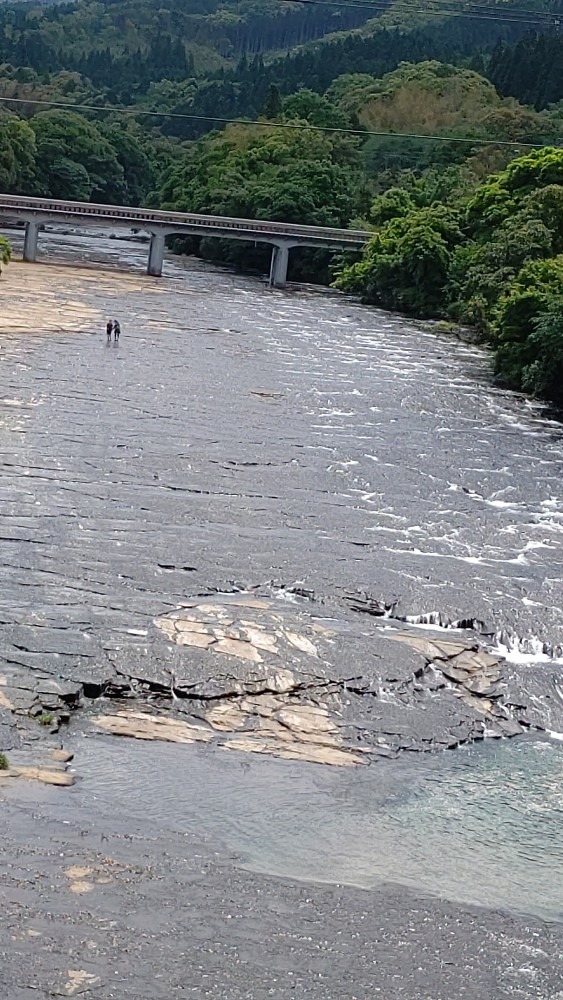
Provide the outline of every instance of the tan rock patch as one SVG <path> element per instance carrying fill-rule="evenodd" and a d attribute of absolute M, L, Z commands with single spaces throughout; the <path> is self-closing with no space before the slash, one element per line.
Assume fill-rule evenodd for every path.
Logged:
<path fill-rule="evenodd" d="M 300 760 L 311 763 L 325 764 L 342 767 L 365 763 L 364 759 L 355 753 L 330 747 L 287 743 L 273 739 L 262 739 L 250 736 L 232 738 L 223 744 L 224 749 L 269 755 L 282 758 Z"/>
<path fill-rule="evenodd" d="M 238 639 L 226 638 L 221 638 L 213 645 L 213 652 L 235 656 L 238 658 L 257 663 L 263 662 L 263 658 L 258 651 L 255 646 L 250 643 Z"/>
<path fill-rule="evenodd" d="M 333 635 L 332 631 L 317 623 L 311 623 L 306 616 L 288 609 L 285 614 L 279 612 L 274 601 L 241 595 L 235 598 L 224 598 L 224 603 L 186 602 L 178 610 L 155 619 L 154 624 L 168 639 L 180 645 L 197 647 L 250 662 L 260 663 L 269 657 L 283 657 L 291 662 L 296 659 L 296 651 L 309 657 L 319 658 L 318 646 L 305 634 L 308 630 L 314 639 Z M 252 621 L 245 615 L 238 618 L 238 607 L 266 613 Z"/>
<path fill-rule="evenodd" d="M 13 710 L 14 708 L 13 704 L 0 689 L 0 706 L 9 710 Z"/>
<path fill-rule="evenodd" d="M 75 970 L 69 969 L 67 972 L 67 980 L 65 984 L 65 989 L 68 996 L 73 996 L 90 991 L 90 988 L 100 983 L 100 978 L 83 970 Z"/>
<path fill-rule="evenodd" d="M 317 650 L 313 643 L 304 636 L 294 633 L 286 629 L 285 634 L 289 642 L 295 647 L 301 651 L 313 656 L 318 656 Z"/>
<path fill-rule="evenodd" d="M 121 735 L 144 740 L 160 740 L 181 743 L 208 742 L 213 738 L 212 732 L 202 727 L 197 727 L 177 719 L 136 712 L 120 712 L 114 715 L 99 716 L 93 724 L 105 731 L 115 735 Z"/>
<path fill-rule="evenodd" d="M 206 713 L 206 719 L 214 729 L 220 732 L 232 732 L 244 726 L 247 718 L 247 713 L 235 702 L 223 702 L 225 703 L 213 705 Z"/>
<path fill-rule="evenodd" d="M 0 777 L 21 777 L 30 780 L 36 780 L 48 784 L 59 786 L 70 786 L 74 784 L 75 780 L 73 775 L 61 770 L 54 770 L 33 766 L 15 766 L 10 768 L 5 772 L 0 772 Z"/>
<path fill-rule="evenodd" d="M 91 875 L 93 870 L 91 867 L 77 866 L 72 866 L 64 870 L 65 874 L 68 878 L 73 879 L 82 879 L 89 875 Z"/>
<path fill-rule="evenodd" d="M 94 887 L 92 882 L 87 881 L 87 876 L 93 875 L 93 870 L 91 867 L 77 865 L 66 868 L 64 873 L 70 881 L 69 889 L 72 893 L 81 895 L 92 891 Z"/>
<path fill-rule="evenodd" d="M 183 631 L 174 637 L 177 644 L 187 646 L 206 649 L 216 641 L 214 635 L 204 634 L 194 631 Z"/>
<path fill-rule="evenodd" d="M 50 757 L 54 760 L 63 763 L 67 763 L 73 760 L 74 756 L 72 752 L 64 750 L 63 748 L 55 748 L 50 751 Z"/>
<path fill-rule="evenodd" d="M 431 640 L 405 632 L 398 632 L 389 636 L 397 641 L 403 642 L 420 652 L 433 667 L 441 671 L 447 680 L 457 685 L 456 695 L 461 698 L 470 706 L 486 716 L 492 713 L 494 706 L 490 696 L 495 697 L 495 687 L 501 676 L 501 659 L 475 646 L 464 645 L 463 643 L 440 640 Z"/>
<path fill-rule="evenodd" d="M 75 894 L 85 894 L 93 890 L 93 884 L 89 882 L 85 881 L 72 881 L 69 887 L 71 892 Z"/>
<path fill-rule="evenodd" d="M 215 739 L 221 748 L 279 756 L 337 766 L 364 763 L 367 758 L 351 746 L 347 746 L 337 723 L 322 706 L 297 704 L 288 700 L 287 693 L 262 693 L 228 698 L 211 704 L 205 713 L 205 719 L 210 728 L 197 727 L 180 719 L 132 712 L 121 712 L 111 716 L 102 716 L 95 720 L 95 726 L 113 734 L 148 740 L 159 740 L 181 743 L 210 742 Z"/>

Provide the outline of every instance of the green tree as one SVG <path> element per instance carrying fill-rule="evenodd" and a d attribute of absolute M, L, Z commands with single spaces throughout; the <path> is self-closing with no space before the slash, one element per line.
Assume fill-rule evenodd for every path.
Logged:
<path fill-rule="evenodd" d="M 469 319 L 478 301 L 484 303 L 491 319 L 493 315 L 492 310 L 507 288 L 527 261 L 550 257 L 553 252 L 552 234 L 540 220 L 516 214 L 512 219 L 508 219 L 491 235 L 490 239 L 482 242 L 465 243 L 456 250 L 452 258 L 449 273 L 449 299 L 462 305 L 458 318 Z"/>
<path fill-rule="evenodd" d="M 35 160 L 36 148 L 34 132 L 27 123 L 10 114 L 0 116 L 0 187 L 3 191 L 11 193 L 24 193 L 29 190 L 33 183 L 35 172 Z"/>
<path fill-rule="evenodd" d="M 2 271 L 2 266 L 8 264 L 11 258 L 11 246 L 7 239 L 0 237 L 0 274 Z"/>
<path fill-rule="evenodd" d="M 343 269 L 338 276 L 335 284 L 344 290 L 362 293 L 364 301 L 421 316 L 437 316 L 443 312 L 447 294 L 446 289 L 452 251 L 462 238 L 456 213 L 443 208 L 414 210 L 401 217 L 393 218 L 380 229 L 369 243 L 361 261 Z"/>
<path fill-rule="evenodd" d="M 36 189 L 38 193 L 62 199 L 104 201 L 111 203 L 123 202 L 125 197 L 124 171 L 111 144 L 91 122 L 73 112 L 58 110 L 40 112 L 30 121 L 36 138 Z"/>
<path fill-rule="evenodd" d="M 523 371 L 521 380 L 523 389 L 538 396 L 550 399 L 560 404 L 563 403 L 563 296 L 559 295 L 550 301 L 546 310 L 537 317 L 534 324 L 534 331 L 529 338 L 529 345 L 534 355 L 534 359 Z"/>
<path fill-rule="evenodd" d="M 311 90 L 303 88 L 286 98 L 283 105 L 285 119 L 306 121 L 317 127 L 332 129 L 349 129 L 353 127 L 353 123 L 349 115 L 345 114 L 340 108 L 326 97 L 318 94 Z"/>
<path fill-rule="evenodd" d="M 281 117 L 283 110 L 283 103 L 279 89 L 275 84 L 271 84 L 269 88 L 262 112 L 263 117 L 269 120 L 275 120 Z"/>
<path fill-rule="evenodd" d="M 119 164 L 123 172 L 123 198 L 125 204 L 136 206 L 143 204 L 156 179 L 154 165 L 147 152 L 140 134 L 128 129 L 117 123 L 111 124 L 102 124 L 98 126 L 99 133 L 110 143 Z"/>
<path fill-rule="evenodd" d="M 563 149 L 548 148 L 538 149 L 516 159 L 502 172 L 489 178 L 478 190 L 467 206 L 467 219 L 472 235 L 479 236 L 487 236 L 495 228 L 520 209 L 523 197 L 539 189 L 554 185 L 563 186 Z"/>
<path fill-rule="evenodd" d="M 405 216 L 417 208 L 417 207 L 410 193 L 405 189 L 396 187 L 392 187 L 375 198 L 370 208 L 368 217 L 371 224 L 378 228 L 393 219 L 400 218 Z"/>
<path fill-rule="evenodd" d="M 530 366 L 543 357 L 538 340 L 533 337 L 540 316 L 549 309 L 552 302 L 560 297 L 563 286 L 563 255 L 551 259 L 530 261 L 520 271 L 514 280 L 506 287 L 494 315 L 495 370 L 505 383 L 528 390 L 531 385 L 529 374 Z M 539 392 L 539 376 L 532 391 Z"/>

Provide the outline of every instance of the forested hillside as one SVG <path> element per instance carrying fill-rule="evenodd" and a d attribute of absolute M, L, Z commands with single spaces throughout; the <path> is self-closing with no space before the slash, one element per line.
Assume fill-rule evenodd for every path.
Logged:
<path fill-rule="evenodd" d="M 521 101 L 540 109 L 563 100 L 563 35 L 558 33 L 545 35 L 528 35 L 513 47 L 497 46 L 493 52 L 488 71 L 489 77 L 501 93 L 517 97 Z"/>
<path fill-rule="evenodd" d="M 267 60 L 242 56 L 235 68 L 226 68 L 210 77 L 194 80 L 187 89 L 184 83 L 176 87 L 150 88 L 145 105 L 156 110 L 164 106 L 168 112 L 198 116 L 256 117 L 263 108 L 271 86 L 277 87 L 283 97 L 303 87 L 324 93 L 334 80 L 345 74 L 365 73 L 379 78 L 404 62 L 415 63 L 430 59 L 459 64 L 473 59 L 482 70 L 486 59 L 500 40 L 510 41 L 524 37 L 529 26 L 518 22 L 463 17 L 433 19 L 431 24 L 420 26 L 417 21 L 407 27 L 379 27 L 375 21 L 362 30 L 339 35 L 288 53 L 286 56 Z M 169 118 L 160 123 L 165 133 L 185 139 L 195 138 L 213 127 L 212 121 L 176 120 Z"/>
<path fill-rule="evenodd" d="M 468 5 L 454 0 L 376 2 L 374 7 L 318 2 L 306 4 L 281 0 L 165 0 L 160 8 L 148 0 L 82 0 L 53 6 L 9 5 L 0 8 L 0 184 L 4 191 L 336 226 L 360 225 L 375 232 L 364 254 L 335 259 L 329 251 L 293 250 L 290 266 L 301 279 L 331 282 L 385 308 L 476 324 L 493 345 L 499 378 L 529 392 L 560 400 L 563 381 L 563 303 L 559 289 L 563 270 L 563 152 L 557 149 L 563 135 L 563 49 L 554 14 L 563 13 L 562 0 L 530 0 L 524 10 L 514 3 Z M 262 271 L 268 268 L 268 249 L 237 242 L 193 239 L 175 241 L 175 249 Z"/>
<path fill-rule="evenodd" d="M 369 9 L 351 5 L 310 5 L 282 3 L 277 0 L 225 0 L 166 0 L 157 6 L 149 0 L 116 0 L 102 4 L 96 0 L 78 0 L 74 3 L 37 8 L 26 3 L 0 7 L 0 61 L 20 67 L 28 66 L 40 73 L 69 70 L 81 73 L 98 86 L 127 85 L 135 92 L 142 92 L 150 83 L 163 79 L 182 79 L 191 74 L 207 75 L 236 60 L 242 55 L 283 51 L 333 32 L 355 28 L 375 13 Z M 385 0 L 378 0 L 379 8 L 385 7 Z"/>
<path fill-rule="evenodd" d="M 157 7 L 149 0 L 81 0 L 39 8 L 26 3 L 0 6 L 0 62 L 16 68 L 28 67 L 41 75 L 71 71 L 119 103 L 133 103 L 161 80 L 178 82 L 177 92 L 167 89 L 167 109 L 182 113 L 188 105 L 194 114 L 256 115 L 271 85 L 276 85 L 284 96 L 304 86 L 322 92 L 340 75 L 360 71 L 380 76 L 404 62 L 431 59 L 457 63 L 477 55 L 480 69 L 486 56 L 500 43 L 510 46 L 523 38 L 532 29 L 549 32 L 554 27 L 544 10 L 563 10 L 563 0 L 533 0 L 539 14 L 522 14 L 516 1 L 482 9 L 472 17 L 469 7 L 453 0 L 442 8 L 439 0 L 427 15 L 427 0 L 421 0 L 422 6 L 400 0 L 374 0 L 374 7 L 333 2 L 291 3 L 280 0 L 165 0 Z M 188 139 L 209 130 L 205 123 L 177 133 Z M 187 100 L 183 81 L 189 78 L 196 80 Z M 162 96 L 156 91 L 153 104 Z"/>

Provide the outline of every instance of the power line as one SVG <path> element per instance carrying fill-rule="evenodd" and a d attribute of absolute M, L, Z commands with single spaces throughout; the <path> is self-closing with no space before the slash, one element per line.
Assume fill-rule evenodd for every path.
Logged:
<path fill-rule="evenodd" d="M 499 5 L 478 2 L 478 0 L 462 0 L 462 6 L 453 6 L 452 0 L 430 0 L 431 5 L 437 9 L 428 9 L 420 6 L 422 0 L 417 3 L 412 3 L 407 0 L 395 0 L 387 4 L 380 0 L 369 2 L 354 0 L 338 2 L 329 0 L 279 0 L 279 2 L 300 3 L 313 3 L 342 8 L 353 7 L 360 7 L 382 9 L 391 14 L 396 7 L 412 7 L 421 13 L 444 13 L 474 17 L 471 13 L 472 9 L 480 10 L 500 20 L 505 20 L 505 14 L 525 14 L 533 15 L 534 23 L 549 23 L 553 21 L 557 22 L 563 18 L 563 14 L 550 11 L 542 11 L 526 8 L 508 7 L 504 12 Z M 439 7 L 442 2 L 446 3 L 444 7 Z"/>
<path fill-rule="evenodd" d="M 279 0 L 279 2 L 327 6 L 341 8 L 355 8 L 380 11 L 390 13 L 396 8 L 406 8 L 420 14 L 439 16 L 447 15 L 463 18 L 497 21 L 505 23 L 540 24 L 558 26 L 563 16 L 545 12 L 545 16 L 538 17 L 542 12 L 528 12 L 535 14 L 535 18 L 507 17 L 502 12 L 497 13 L 472 13 L 453 8 L 434 9 L 426 8 L 421 8 L 418 4 L 410 3 L 406 0 L 395 0 L 392 6 L 372 0 L 368 3 L 357 0 L 340 3 L 335 0 Z"/>
<path fill-rule="evenodd" d="M 544 18 L 552 18 L 559 19 L 562 15 L 556 12 L 547 10 L 540 10 L 529 8 L 522 8 L 510 6 L 504 9 L 508 14 L 530 14 L 535 17 Z M 478 0 L 461 0 L 463 10 L 470 10 L 474 8 L 482 8 L 489 12 L 502 15 L 503 8 L 499 4 L 483 3 Z M 431 3 L 437 6 L 443 2 L 459 11 L 459 7 L 453 7 L 452 0 L 430 0 Z M 344 1 L 342 6 L 347 6 Z M 393 2 L 392 10 L 395 5 Z M 298 3 L 298 0 L 293 1 Z"/>
<path fill-rule="evenodd" d="M 310 124 L 261 120 L 252 120 L 240 118 L 227 118 L 209 115 L 194 115 L 164 111 L 151 111 L 131 107 L 125 108 L 82 104 L 0 96 L 0 102 L 6 103 L 27 104 L 58 108 L 74 111 L 85 111 L 106 114 L 116 114 L 160 118 L 182 119 L 267 128 L 278 128 L 360 136 L 365 138 L 373 136 L 383 138 L 410 139 L 451 142 L 490 146 L 494 145 L 518 148 L 551 148 L 555 143 L 533 143 L 533 142 L 437 135 L 318 126 Z"/>

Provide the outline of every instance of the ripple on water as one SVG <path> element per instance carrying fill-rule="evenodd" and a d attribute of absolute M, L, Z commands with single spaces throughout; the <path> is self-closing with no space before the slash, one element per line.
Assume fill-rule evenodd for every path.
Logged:
<path fill-rule="evenodd" d="M 532 740 L 484 744 L 407 762 L 384 763 L 352 773 L 312 766 L 304 768 L 287 761 L 266 761 L 226 752 L 94 738 L 79 742 L 76 767 L 85 780 L 70 792 L 84 799 L 94 797 L 98 815 L 118 810 L 142 822 L 148 800 L 156 825 L 205 835 L 251 870 L 304 880 L 348 884 L 369 889 L 385 882 L 401 883 L 427 893 L 465 902 L 563 920 L 563 743 Z"/>
<path fill-rule="evenodd" d="M 561 638 L 563 497 L 561 431 L 537 408 L 490 386 L 485 355 L 394 318 L 332 296 L 270 294 L 256 281 L 169 261 L 162 282 L 144 278 L 146 246 L 43 234 L 41 251 L 54 258 L 104 260 L 139 272 L 15 267 L 3 290 L 4 325 L 10 304 L 15 327 L 6 341 L 0 378 L 2 498 L 4 656 L 21 658 L 41 624 L 57 635 L 40 656 L 60 670 L 60 638 L 79 628 L 114 641 L 116 632 L 142 635 L 157 607 L 174 605 L 185 598 L 185 581 L 161 569 L 170 564 L 195 567 L 205 588 L 240 574 L 248 582 L 303 579 L 318 592 L 362 588 L 401 600 L 403 612 L 420 613 L 428 608 L 546 634 L 554 642 Z M 353 775 L 190 748 L 82 740 L 77 766 L 86 779 L 65 798 L 69 811 L 77 795 L 107 814 L 128 813 L 146 828 L 147 800 L 159 823 L 206 833 L 253 868 L 298 878 L 372 886 L 389 879 L 452 898 L 562 917 L 563 851 L 560 829 L 563 747 L 560 743 L 497 744 L 406 763 L 380 764 Z M 107 350 L 103 328 L 116 307 L 124 319 L 120 350 Z M 255 396 L 260 386 L 279 394 L 274 401 Z"/>

